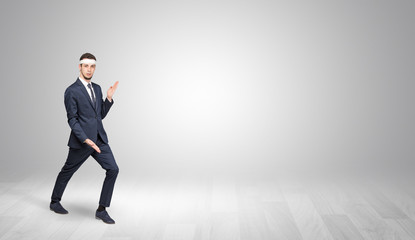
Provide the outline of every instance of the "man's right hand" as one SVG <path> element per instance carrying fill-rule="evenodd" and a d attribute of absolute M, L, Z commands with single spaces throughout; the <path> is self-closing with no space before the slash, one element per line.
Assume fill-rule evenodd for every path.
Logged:
<path fill-rule="evenodd" d="M 101 153 L 101 151 L 97 145 L 91 140 L 89 139 L 87 139 L 83 142 L 87 144 L 95 150 L 96 152 Z"/>

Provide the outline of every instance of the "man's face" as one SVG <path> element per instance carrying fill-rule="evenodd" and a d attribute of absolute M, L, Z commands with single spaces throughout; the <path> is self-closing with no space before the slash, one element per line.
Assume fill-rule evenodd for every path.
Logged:
<path fill-rule="evenodd" d="M 83 63 L 79 65 L 80 73 L 85 80 L 90 80 L 92 77 L 94 73 L 96 65 L 95 64 L 91 64 Z"/>

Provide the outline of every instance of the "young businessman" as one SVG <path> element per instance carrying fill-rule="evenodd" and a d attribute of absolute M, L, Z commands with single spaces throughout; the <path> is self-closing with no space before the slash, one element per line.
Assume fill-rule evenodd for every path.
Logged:
<path fill-rule="evenodd" d="M 72 176 L 86 160 L 91 155 L 106 171 L 106 175 L 102 189 L 98 208 L 96 212 L 96 218 L 102 220 L 106 223 L 112 224 L 116 222 L 110 217 L 105 208 L 110 206 L 111 199 L 115 183 L 119 170 L 109 145 L 106 133 L 103 127 L 102 121 L 109 111 L 114 102 L 112 98 L 115 91 L 117 89 L 118 81 L 107 90 L 107 97 L 103 100 L 100 86 L 91 82 L 96 66 L 96 60 L 95 56 L 89 53 L 85 53 L 80 58 L 79 68 L 80 74 L 76 82 L 69 86 L 65 91 L 64 98 L 68 122 L 71 129 L 71 132 L 68 144 L 69 150 L 67 159 L 56 180 L 51 199 L 50 208 L 54 212 L 62 214 L 67 214 L 68 212 L 60 203 L 64 191 L 68 182 Z"/>

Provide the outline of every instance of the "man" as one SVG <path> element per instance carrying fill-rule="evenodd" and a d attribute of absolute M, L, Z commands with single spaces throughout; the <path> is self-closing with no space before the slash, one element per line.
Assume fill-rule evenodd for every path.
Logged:
<path fill-rule="evenodd" d="M 86 160 L 91 155 L 106 171 L 106 175 L 102 189 L 98 208 L 96 212 L 96 218 L 102 220 L 106 223 L 112 224 L 116 223 L 109 215 L 106 209 L 110 204 L 114 186 L 119 170 L 109 145 L 106 133 L 103 127 L 102 121 L 105 117 L 113 104 L 113 95 L 118 85 L 118 80 L 114 85 L 109 88 L 105 102 L 102 98 L 102 94 L 100 86 L 91 82 L 96 66 L 96 60 L 95 56 L 89 53 L 85 53 L 80 58 L 79 68 L 80 74 L 76 82 L 69 86 L 65 91 L 64 98 L 68 121 L 71 131 L 70 137 L 68 142 L 69 150 L 67 159 L 56 180 L 51 199 L 50 208 L 54 212 L 62 214 L 67 214 L 68 212 L 60 203 L 64 191 L 68 182 L 72 176 Z"/>

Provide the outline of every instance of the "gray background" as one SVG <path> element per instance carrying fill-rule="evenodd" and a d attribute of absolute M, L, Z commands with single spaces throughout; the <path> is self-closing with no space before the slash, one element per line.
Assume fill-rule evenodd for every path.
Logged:
<path fill-rule="evenodd" d="M 1 53 L 0 61 L 2 102 L 1 121 L 1 179 L 18 179 L 31 174 L 49 174 L 54 178 L 66 159 L 69 132 L 63 101 L 63 92 L 78 76 L 78 59 L 83 52 L 92 52 L 99 61 L 93 80 L 105 90 L 116 81 L 121 81 L 114 98 L 115 104 L 104 122 L 113 151 L 124 176 L 162 170 L 177 173 L 227 171 L 262 175 L 275 173 L 302 174 L 309 172 L 324 173 L 392 173 L 397 175 L 414 170 L 414 81 L 415 3 L 411 1 L 119 1 L 13 1 L 3 0 L 0 7 Z M 83 171 L 101 171 L 96 163 L 89 161 Z"/>

